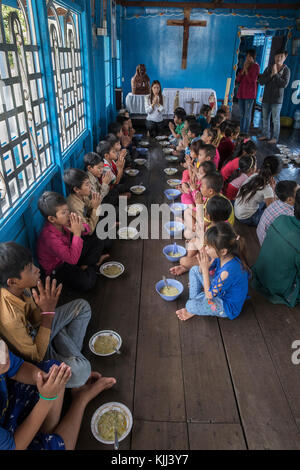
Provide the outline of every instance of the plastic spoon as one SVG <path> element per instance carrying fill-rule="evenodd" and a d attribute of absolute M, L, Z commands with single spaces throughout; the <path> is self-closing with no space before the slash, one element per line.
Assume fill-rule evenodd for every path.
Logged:
<path fill-rule="evenodd" d="M 168 286 L 167 280 L 165 276 L 163 276 L 163 280 L 167 288 L 168 290 L 169 288 L 169 284 Z"/>
<path fill-rule="evenodd" d="M 174 242 L 173 249 L 173 251 L 174 255 L 178 253 L 178 250 L 176 242 Z"/>
<path fill-rule="evenodd" d="M 119 443 L 118 439 L 116 426 L 117 422 L 117 412 L 115 412 L 115 418 L 114 435 L 114 449 L 117 450 L 119 449 Z"/>

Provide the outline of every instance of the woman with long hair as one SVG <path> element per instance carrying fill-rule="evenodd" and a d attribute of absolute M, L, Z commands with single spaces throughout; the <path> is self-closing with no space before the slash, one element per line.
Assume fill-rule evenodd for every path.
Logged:
<path fill-rule="evenodd" d="M 164 105 L 160 82 L 158 80 L 154 80 L 151 86 L 150 94 L 145 97 L 145 110 L 147 114 L 146 121 L 146 127 L 151 137 L 162 134 L 164 119 L 163 120 Z"/>

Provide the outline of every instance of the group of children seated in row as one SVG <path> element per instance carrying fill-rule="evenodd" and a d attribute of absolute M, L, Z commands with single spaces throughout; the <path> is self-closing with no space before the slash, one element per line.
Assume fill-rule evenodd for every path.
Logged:
<path fill-rule="evenodd" d="M 41 194 L 37 206 L 46 221 L 37 240 L 36 251 L 39 268 L 35 265 L 33 256 L 28 249 L 14 242 L 0 243 L 0 449 L 74 449 L 85 409 L 88 403 L 102 391 L 113 386 L 117 381 L 112 377 L 102 377 L 99 372 L 91 371 L 91 364 L 81 353 L 87 326 L 91 317 L 91 307 L 87 301 L 79 299 L 57 307 L 63 285 L 77 291 L 88 291 L 94 287 L 100 266 L 108 256 L 112 241 L 99 239 L 95 233 L 100 213 L 100 206 L 104 202 L 118 206 L 120 195 L 129 198 L 128 186 L 123 169 L 131 166 L 135 150 L 132 124 L 127 113 L 119 115 L 116 122 L 109 125 L 109 135 L 97 145 L 97 151 L 84 156 L 85 171 L 73 167 L 65 171 L 64 180 L 71 193 L 67 198 L 56 192 L 48 191 Z M 61 418 L 65 387 L 72 389 L 72 402 L 66 414 Z"/>
<path fill-rule="evenodd" d="M 261 246 L 268 230 L 276 218 L 282 215 L 293 216 L 296 211 L 296 195 L 299 188 L 295 181 L 280 181 L 276 184 L 275 179 L 282 167 L 281 159 L 276 156 L 267 156 L 263 161 L 260 169 L 257 169 L 256 154 L 256 145 L 247 135 L 239 136 L 239 126 L 225 118 L 223 113 L 210 120 L 209 110 L 207 106 L 207 115 L 203 107 L 203 115 L 199 120 L 202 124 L 202 135 L 197 120 L 186 121 L 183 109 L 176 110 L 175 115 L 181 115 L 180 120 L 176 120 L 177 127 L 171 138 L 176 148 L 176 155 L 184 154 L 183 171 L 181 183 L 178 187 L 182 193 L 181 202 L 187 205 L 184 214 L 185 231 L 184 235 L 187 242 L 187 254 L 180 259 L 180 264 L 170 269 L 171 274 L 180 275 L 189 271 L 190 289 L 190 298 L 185 308 L 176 312 L 180 320 L 186 320 L 195 315 L 212 315 L 223 316 L 233 319 L 240 313 L 248 291 L 248 275 L 251 271 L 247 265 L 242 239 L 236 235 L 233 227 L 235 220 L 247 225 L 257 227 L 257 235 Z M 196 211 L 200 204 L 204 209 L 204 245 L 200 233 Z M 208 117 L 206 126 L 203 119 Z"/>

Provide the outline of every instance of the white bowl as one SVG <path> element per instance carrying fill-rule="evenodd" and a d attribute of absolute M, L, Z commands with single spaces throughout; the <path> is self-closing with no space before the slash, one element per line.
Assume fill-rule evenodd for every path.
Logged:
<path fill-rule="evenodd" d="M 179 171 L 175 168 L 168 167 L 170 168 L 165 168 L 164 171 L 168 176 L 171 176 L 177 173 Z"/>
<path fill-rule="evenodd" d="M 136 164 L 141 166 L 145 164 L 147 161 L 146 159 L 138 158 L 134 160 L 134 164 L 135 162 Z"/>
<path fill-rule="evenodd" d="M 123 273 L 125 269 L 123 265 L 121 263 L 112 261 L 113 262 L 107 262 L 101 265 L 99 270 L 101 274 L 108 278 L 109 278 L 113 279 L 118 277 Z M 105 273 L 105 268 L 109 267 L 111 266 L 117 266 L 122 269 L 121 270 L 118 274 L 114 275 L 110 275 Z"/>
<path fill-rule="evenodd" d="M 161 146 L 166 147 L 167 147 L 171 144 L 170 143 L 169 141 L 161 141 L 159 142 Z"/>
<path fill-rule="evenodd" d="M 173 153 L 173 149 L 171 148 L 163 148 L 163 153 L 167 155 L 169 155 Z"/>
<path fill-rule="evenodd" d="M 137 176 L 135 175 L 139 174 L 139 170 L 135 169 L 127 169 L 129 170 L 125 170 L 125 173 L 130 176 Z"/>
<path fill-rule="evenodd" d="M 126 430 L 124 434 L 118 439 L 119 442 L 123 440 L 127 437 L 130 432 L 132 428 L 133 420 L 132 415 L 128 407 L 121 403 L 115 402 L 111 402 L 103 405 L 98 408 L 94 413 L 91 422 L 91 429 L 92 433 L 97 440 L 104 444 L 114 444 L 114 440 L 110 441 L 106 441 L 99 435 L 98 430 L 98 423 L 101 416 L 106 412 L 115 410 L 120 412 L 124 414 L 126 418 Z"/>
<path fill-rule="evenodd" d="M 135 216 L 139 215 L 142 211 L 144 207 L 143 205 L 139 204 L 133 204 L 129 206 L 127 206 L 126 210 L 129 216 Z"/>
<path fill-rule="evenodd" d="M 131 227 L 123 227 L 118 230 L 118 234 L 120 239 L 129 240 L 136 239 L 138 232 L 135 228 Z"/>
<path fill-rule="evenodd" d="M 138 195 L 142 194 L 146 189 L 144 186 L 140 185 L 135 185 L 130 188 L 130 191 L 135 194 Z M 140 188 L 141 190 L 138 189 Z"/>
<path fill-rule="evenodd" d="M 181 184 L 181 180 L 177 179 L 171 179 L 167 180 L 168 185 L 172 187 L 175 187 Z"/>
<path fill-rule="evenodd" d="M 115 354 L 115 351 L 112 352 L 107 354 L 103 354 L 96 352 L 94 348 L 94 344 L 96 340 L 99 336 L 113 336 L 118 340 L 118 344 L 116 347 L 117 350 L 119 350 L 122 344 L 122 340 L 120 335 L 114 331 L 110 330 L 104 330 L 96 332 L 90 339 L 89 342 L 89 347 L 91 351 L 92 352 L 96 355 L 104 357 L 109 356 Z"/>
<path fill-rule="evenodd" d="M 145 147 L 149 146 L 149 142 L 147 141 L 140 141 L 139 144 L 139 146 L 144 147 Z"/>

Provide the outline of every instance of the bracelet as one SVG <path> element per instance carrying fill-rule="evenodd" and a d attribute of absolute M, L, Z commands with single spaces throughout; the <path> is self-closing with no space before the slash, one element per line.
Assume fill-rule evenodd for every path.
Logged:
<path fill-rule="evenodd" d="M 56 397 L 49 398 L 43 397 L 39 392 L 39 397 L 43 399 L 43 400 L 50 401 L 56 400 L 58 397 L 58 395 L 54 396 Z"/>
<path fill-rule="evenodd" d="M 55 315 L 55 311 L 51 312 L 41 312 L 42 315 Z"/>

